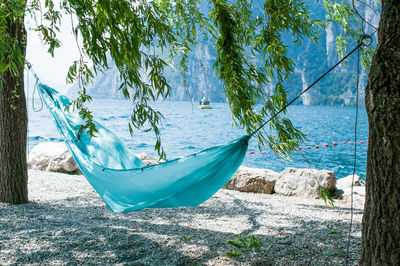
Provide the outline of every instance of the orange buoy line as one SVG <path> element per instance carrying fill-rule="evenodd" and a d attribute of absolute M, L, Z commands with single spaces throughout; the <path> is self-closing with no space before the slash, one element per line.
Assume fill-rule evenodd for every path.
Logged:
<path fill-rule="evenodd" d="M 362 141 L 356 142 L 353 144 L 360 144 L 367 143 L 369 142 L 368 138 L 366 141 Z M 346 144 L 347 143 L 352 144 L 354 143 L 351 141 L 342 141 L 342 144 Z M 333 147 L 337 146 L 338 144 L 337 142 L 333 142 L 331 146 Z M 324 147 L 330 147 L 330 145 L 327 143 L 323 144 Z M 320 147 L 320 145 L 315 145 L 314 147 L 315 149 L 319 149 Z M 312 149 L 312 147 L 310 146 L 306 146 L 305 149 Z M 255 151 L 250 151 L 249 154 L 255 154 Z M 298 148 L 299 150 L 303 150 L 303 147 L 299 146 Z M 268 152 L 264 151 L 261 151 L 261 154 L 265 154 Z M 276 152 L 278 152 L 277 150 Z"/>

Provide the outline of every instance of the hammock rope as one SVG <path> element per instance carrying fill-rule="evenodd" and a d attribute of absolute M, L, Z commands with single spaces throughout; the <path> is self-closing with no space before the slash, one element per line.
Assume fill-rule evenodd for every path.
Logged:
<path fill-rule="evenodd" d="M 207 200 L 229 181 L 242 163 L 248 147 L 247 142 L 248 136 L 243 136 L 223 145 L 212 147 L 194 154 L 184 157 L 154 165 L 147 166 L 134 154 L 132 150 L 127 148 L 119 138 L 95 120 L 93 122 L 97 130 L 96 137 L 92 137 L 88 134 L 81 134 L 79 141 L 77 137 L 81 126 L 84 122 L 77 111 L 67 111 L 66 107 L 70 104 L 70 100 L 45 84 L 39 84 L 38 89 L 43 100 L 53 117 L 57 127 L 75 161 L 85 177 L 110 209 L 115 212 L 124 212 L 135 211 L 147 208 L 166 208 L 196 206 Z"/>
<path fill-rule="evenodd" d="M 358 115 L 359 97 L 360 65 L 360 51 L 358 50 L 357 56 L 356 79 L 356 109 L 355 113 L 354 132 L 354 151 L 353 158 L 354 162 L 353 165 L 351 185 L 350 196 L 350 220 L 348 232 L 348 237 L 346 245 L 345 258 L 345 265 L 347 266 L 349 261 L 349 256 L 351 237 L 353 222 L 353 196 L 354 180 L 356 168 L 357 158 L 357 135 Z M 364 34 L 364 23 L 369 24 L 362 18 L 361 28 Z M 356 10 L 357 14 L 361 17 L 358 13 L 354 5 L 354 0 L 353 1 L 353 8 Z M 377 28 L 373 27 L 377 30 Z"/>
<path fill-rule="evenodd" d="M 362 46 L 370 45 L 372 41 L 371 36 L 362 35 L 356 47 L 325 73 L 251 134 L 240 137 L 224 145 L 216 146 L 191 155 L 155 165 L 147 166 L 128 149 L 124 145 L 113 133 L 94 120 L 93 122 L 97 130 L 96 137 L 93 138 L 87 134 L 81 134 L 80 130 L 84 121 L 77 112 L 66 111 L 70 103 L 69 99 L 48 86 L 41 83 L 29 62 L 25 63 L 36 79 L 41 100 L 45 103 L 54 119 L 57 127 L 72 155 L 84 175 L 109 208 L 116 212 L 136 211 L 145 208 L 158 208 L 196 206 L 208 199 L 230 180 L 241 164 L 245 156 L 248 146 L 248 141 L 253 135 L 342 62 Z"/>
<path fill-rule="evenodd" d="M 43 101 L 38 90 L 38 85 L 41 83 L 39 78 L 34 71 L 30 62 L 26 61 L 26 65 L 28 70 L 31 71 L 32 74 L 36 81 L 35 82 L 34 88 L 32 94 L 32 108 L 34 112 L 39 112 L 43 110 L 43 105 L 44 107 Z M 38 92 L 41 105 L 39 109 L 36 109 L 35 104 L 35 94 L 37 90 Z M 29 72 L 27 76 L 28 80 L 28 87 L 29 85 Z"/>
<path fill-rule="evenodd" d="M 292 104 L 300 97 L 309 90 L 321 80 L 344 61 L 351 55 L 361 47 L 364 46 L 366 47 L 371 45 L 372 43 L 372 36 L 376 33 L 377 29 L 371 34 L 362 34 L 359 39 L 357 43 L 358 43 L 356 47 L 354 48 L 334 65 L 328 70 L 324 73 L 318 78 L 310 85 L 300 93 L 296 96 L 289 102 L 277 112 L 272 115 L 269 119 L 262 124 L 256 129 L 248 135 L 249 137 L 250 138 L 276 117 L 282 112 L 285 110 Z M 28 68 L 32 73 L 36 80 L 37 85 L 39 82 L 40 84 L 40 80 L 34 71 L 31 64 L 27 61 L 26 60 L 26 64 Z"/>
<path fill-rule="evenodd" d="M 356 51 L 361 47 L 364 46 L 368 46 L 372 44 L 372 39 L 373 33 L 374 35 L 376 31 L 369 35 L 365 34 L 361 35 L 358 41 L 358 45 L 352 50 L 327 71 L 318 78 L 310 85 L 282 108 L 277 112 L 272 115 L 267 121 L 262 124 L 255 130 L 251 133 L 248 135 L 251 137 L 260 130 L 272 120 L 277 117 L 277 116 L 306 92 L 309 90 L 323 78 L 349 57 L 352 54 Z"/>

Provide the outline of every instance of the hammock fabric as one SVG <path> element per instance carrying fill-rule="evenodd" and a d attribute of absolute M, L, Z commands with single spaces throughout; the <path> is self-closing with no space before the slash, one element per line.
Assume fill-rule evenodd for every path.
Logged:
<path fill-rule="evenodd" d="M 39 91 L 43 100 L 54 118 L 57 126 L 80 169 L 89 182 L 111 210 L 117 212 L 135 211 L 145 208 L 160 208 L 190 206 L 197 206 L 209 198 L 228 182 L 242 162 L 247 150 L 249 136 L 243 136 L 227 144 L 207 149 L 183 158 L 172 160 L 155 165 L 147 166 L 128 149 L 124 145 L 113 133 L 95 121 L 97 130 L 96 137 L 91 137 L 84 132 L 80 133 L 81 125 L 85 123 L 76 112 L 66 112 L 66 107 L 70 102 L 68 98 L 60 94 L 55 90 L 43 84 L 39 84 Z"/>

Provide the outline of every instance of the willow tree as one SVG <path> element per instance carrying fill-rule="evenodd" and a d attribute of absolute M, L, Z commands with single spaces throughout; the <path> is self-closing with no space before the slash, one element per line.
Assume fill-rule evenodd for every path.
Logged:
<path fill-rule="evenodd" d="M 27 179 L 26 149 L 27 137 L 27 115 L 26 102 L 24 92 L 24 81 L 23 74 L 26 44 L 26 34 L 24 23 L 26 1 L 2 1 L 0 4 L 0 202 L 23 203 L 28 200 Z"/>
<path fill-rule="evenodd" d="M 84 126 L 88 134 L 95 135 L 96 130 L 92 122 L 92 113 L 85 106 L 91 98 L 86 93 L 85 86 L 97 72 L 109 66 L 108 57 L 114 61 L 120 73 L 122 82 L 119 89 L 134 103 L 129 126 L 130 131 L 149 125 L 157 139 L 155 149 L 164 157 L 158 125 L 163 115 L 151 107 L 152 101 L 169 96 L 170 88 L 163 72 L 166 65 L 179 61 L 178 66 L 184 75 L 188 53 L 203 35 L 211 36 L 217 56 L 215 66 L 218 77 L 222 80 L 234 123 L 251 133 L 287 103 L 284 84 L 294 71 L 294 63 L 287 55 L 287 46 L 301 44 L 304 39 L 317 40 L 317 29 L 323 27 L 322 22 L 312 18 L 306 5 L 300 0 L 273 0 L 257 1 L 241 0 L 213 0 L 205 1 L 195 0 L 156 1 L 138 0 L 63 0 L 59 6 L 55 6 L 56 1 L 3 0 L 0 4 L 0 168 L 0 202 L 22 203 L 27 201 L 26 135 L 27 127 L 26 107 L 23 86 L 23 67 L 25 59 L 26 38 L 24 19 L 29 13 L 37 22 L 37 28 L 52 55 L 60 43 L 57 38 L 58 28 L 62 17 L 71 17 L 72 31 L 81 55 L 70 68 L 67 77 L 69 82 L 77 81 L 81 84 L 78 97 L 72 104 L 87 122 Z M 371 133 L 368 159 L 366 216 L 363 232 L 363 263 L 396 262 L 399 241 L 399 233 L 385 236 L 374 242 L 373 238 L 378 231 L 390 232 L 399 221 L 393 215 L 399 212 L 399 198 L 393 189 L 387 190 L 395 197 L 387 196 L 386 188 L 399 188 L 399 123 L 392 123 L 390 119 L 399 119 L 394 115 L 400 105 L 388 104 L 392 96 L 399 100 L 399 47 L 394 45 L 398 37 L 398 5 L 383 13 L 391 19 L 382 19 L 378 52 L 373 64 L 367 92 L 367 102 Z M 276 116 L 269 125 L 277 134 L 270 135 L 262 129 L 255 134 L 260 145 L 268 144 L 281 155 L 286 156 L 305 136 L 293 127 L 290 121 L 282 116 Z M 350 15 L 345 2 L 338 6 L 335 1 L 320 1 L 327 9 L 329 14 L 349 32 L 347 21 Z M 282 36 L 293 36 L 292 43 L 286 43 Z M 378 223 L 374 217 L 377 213 L 382 221 Z M 88 68 L 88 62 L 93 63 L 93 68 Z M 385 243 L 391 243 L 389 248 L 385 248 Z M 388 67 L 388 63 L 394 62 L 393 67 Z M 149 73 L 145 78 L 141 73 Z M 382 84 L 387 89 L 379 89 Z"/>
<path fill-rule="evenodd" d="M 270 116 L 286 104 L 286 94 L 282 84 L 294 72 L 294 63 L 287 55 L 287 47 L 282 38 L 282 34 L 291 34 L 298 45 L 305 38 L 316 39 L 318 29 L 323 23 L 310 17 L 307 6 L 301 1 L 267 1 L 259 6 L 256 14 L 252 11 L 254 7 L 251 1 L 240 0 L 234 5 L 229 1 L 216 0 L 207 2 L 201 13 L 200 0 L 153 1 L 141 0 L 137 1 L 121 0 L 106 1 L 98 0 L 64 0 L 58 7 L 53 0 L 38 1 L 6 0 L 0 6 L 2 43 L 0 68 L 2 92 L 0 101 L 2 110 L 1 127 L 0 159 L 5 162 L 0 167 L 0 201 L 18 203 L 27 202 L 26 135 L 26 109 L 23 88 L 23 67 L 25 58 L 26 36 L 24 26 L 24 17 L 29 14 L 37 23 L 36 28 L 51 54 L 61 45 L 57 37 L 62 16 L 70 18 L 73 35 L 80 52 L 79 58 L 72 64 L 66 76 L 69 82 L 79 82 L 80 86 L 77 99 L 72 102 L 71 107 L 78 109 L 80 114 L 87 122 L 84 127 L 88 134 L 95 135 L 96 129 L 92 122 L 92 113 L 84 105 L 92 99 L 86 92 L 85 86 L 97 72 L 108 67 L 110 57 L 119 70 L 122 82 L 119 88 L 127 99 L 133 102 L 132 116 L 129 122 L 129 131 L 149 125 L 157 139 L 155 147 L 161 156 L 165 156 L 158 127 L 163 115 L 151 107 L 151 102 L 168 96 L 170 88 L 164 74 L 164 67 L 175 62 L 184 75 L 189 51 L 207 34 L 215 43 L 217 57 L 215 68 L 218 75 L 224 83 L 224 91 L 228 99 L 234 123 L 250 133 Z M 297 141 L 303 139 L 303 134 L 292 126 L 289 120 L 278 116 L 270 123 L 277 131 L 277 136 L 269 136 L 263 131 L 256 133 L 260 144 L 270 144 L 274 150 L 284 155 L 297 146 Z M 272 79 L 276 88 L 271 91 L 266 89 Z M 256 106 L 263 102 L 263 108 L 256 111 Z M 88 68 L 89 61 L 94 67 Z M 148 74 L 145 78 L 142 73 Z"/>
<path fill-rule="evenodd" d="M 378 45 L 372 61 L 366 92 L 366 106 L 369 124 L 369 141 L 367 159 L 366 192 L 366 200 L 362 226 L 362 242 L 361 265 L 400 265 L 400 44 L 400 1 L 388 1 L 382 0 L 383 9 L 378 31 Z"/>

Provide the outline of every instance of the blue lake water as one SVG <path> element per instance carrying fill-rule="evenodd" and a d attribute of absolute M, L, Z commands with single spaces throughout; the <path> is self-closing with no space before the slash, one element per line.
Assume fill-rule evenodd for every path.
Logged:
<path fill-rule="evenodd" d="M 271 169 L 279 172 L 288 167 L 325 169 L 334 171 L 338 179 L 352 173 L 354 161 L 354 144 L 347 143 L 354 140 L 355 107 L 298 106 L 289 106 L 287 114 L 295 126 L 307 134 L 308 139 L 302 146 L 302 151 L 308 163 L 299 152 L 294 152 L 291 161 L 283 161 L 267 148 L 262 149 L 266 154 L 259 152 L 255 138 L 249 143 L 249 151 L 243 163 L 244 166 Z M 212 146 L 223 144 L 246 133 L 243 129 L 232 127 L 232 118 L 226 103 L 212 103 L 213 109 L 205 110 L 198 109 L 196 103 L 193 107 L 190 102 L 178 102 L 167 101 L 155 103 L 155 107 L 164 114 L 165 118 L 161 127 L 163 145 L 169 159 L 191 154 Z M 111 130 L 127 144 L 135 153 L 146 153 L 157 157 L 154 150 L 155 138 L 151 132 L 147 133 L 138 130 L 131 138 L 128 128 L 128 123 L 132 107 L 130 102 L 123 100 L 103 100 L 95 99 L 91 106 L 97 120 Z M 62 141 L 48 110 L 44 107 L 41 112 L 34 112 L 29 105 L 29 141 L 28 150 L 40 142 L 47 141 Z M 357 144 L 357 160 L 356 173 L 365 179 L 368 131 L 368 122 L 364 107 L 360 107 L 359 112 L 357 134 L 357 141 L 364 141 L 364 144 Z M 337 146 L 333 146 L 332 142 L 337 142 Z M 324 147 L 325 142 L 330 147 Z M 313 148 L 319 144 L 319 149 Z M 307 146 L 313 147 L 308 151 Z M 255 154 L 249 154 L 252 150 Z M 341 143 L 346 140 L 346 144 Z"/>

